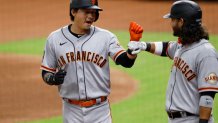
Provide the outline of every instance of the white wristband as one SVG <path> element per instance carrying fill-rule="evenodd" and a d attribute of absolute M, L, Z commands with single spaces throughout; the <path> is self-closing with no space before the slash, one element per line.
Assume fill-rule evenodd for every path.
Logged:
<path fill-rule="evenodd" d="M 205 95 L 204 95 L 200 97 L 200 100 L 199 105 L 203 107 L 213 108 L 213 104 L 214 100 L 211 96 Z"/>

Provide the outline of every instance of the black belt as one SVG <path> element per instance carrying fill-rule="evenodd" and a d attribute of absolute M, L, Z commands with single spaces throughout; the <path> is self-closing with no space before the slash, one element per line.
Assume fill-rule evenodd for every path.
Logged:
<path fill-rule="evenodd" d="M 190 116 L 197 116 L 197 115 L 187 112 L 183 111 L 169 112 L 167 110 L 168 117 L 172 119 L 176 118 L 180 118 Z"/>

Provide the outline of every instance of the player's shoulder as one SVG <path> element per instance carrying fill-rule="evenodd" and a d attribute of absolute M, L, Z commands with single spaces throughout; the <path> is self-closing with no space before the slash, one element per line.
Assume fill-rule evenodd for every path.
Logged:
<path fill-rule="evenodd" d="M 65 27 L 58 28 L 57 30 L 52 31 L 49 35 L 49 37 L 52 36 L 60 35 L 61 34 L 63 29 L 67 28 L 67 26 L 63 26 Z"/>
<path fill-rule="evenodd" d="M 60 37 L 62 34 L 63 29 L 67 28 L 67 26 L 66 26 L 59 28 L 53 31 L 48 35 L 47 40 L 49 41 L 50 40 L 54 40 L 56 38 Z"/>
<path fill-rule="evenodd" d="M 172 48 L 176 50 L 177 49 L 181 48 L 182 44 L 177 41 L 167 41 L 168 43 L 168 49 L 172 49 Z"/>
<path fill-rule="evenodd" d="M 217 52 L 215 48 L 208 40 L 204 39 L 203 38 L 200 42 L 201 45 L 198 47 L 199 54 L 201 54 L 201 56 L 207 57 L 211 56 L 214 57 L 215 56 L 216 57 L 217 56 Z"/>
<path fill-rule="evenodd" d="M 205 39 L 203 39 L 199 42 L 202 44 L 200 48 L 203 49 L 200 51 L 204 51 L 203 50 L 207 52 L 214 52 L 215 50 L 214 46 L 207 40 Z"/>
<path fill-rule="evenodd" d="M 114 34 L 110 31 L 106 29 L 101 28 L 96 26 L 94 26 L 95 30 L 95 32 L 100 34 L 103 35 L 113 37 L 115 37 L 115 34 Z"/>

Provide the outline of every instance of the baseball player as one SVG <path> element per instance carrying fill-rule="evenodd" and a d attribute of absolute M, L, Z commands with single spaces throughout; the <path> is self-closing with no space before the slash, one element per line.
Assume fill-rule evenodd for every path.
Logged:
<path fill-rule="evenodd" d="M 112 121 L 109 103 L 107 98 L 110 93 L 110 80 L 109 57 L 118 65 L 129 68 L 133 66 L 136 56 L 128 53 L 126 51 L 120 44 L 116 36 L 112 33 L 104 29 L 94 26 L 93 23 L 98 20 L 100 11 L 103 11 L 98 5 L 98 0 L 70 0 L 70 16 L 72 23 L 53 32 L 48 36 L 41 65 L 42 73 L 42 77 L 45 82 L 50 85 L 57 85 L 60 96 L 63 100 L 63 117 L 64 123 L 111 123 Z M 138 24 L 132 22 L 130 25 L 130 32 L 131 40 L 138 40 L 141 38 L 143 30 Z"/>
<path fill-rule="evenodd" d="M 168 115 L 169 119 L 169 123 L 213 123 L 214 121 L 212 114 L 213 104 L 215 95 L 218 91 L 218 55 L 215 49 L 209 41 L 209 35 L 202 26 L 202 11 L 198 4 L 192 1 L 185 0 L 181 0 L 173 3 L 170 13 L 164 16 L 164 18 L 171 18 L 171 24 L 173 31 L 174 36 L 179 37 L 177 42 L 169 41 L 171 42 L 139 42 L 131 41 L 128 45 L 129 49 L 132 50 L 132 54 L 136 54 L 142 51 L 147 51 L 154 54 L 161 56 L 167 56 L 174 61 L 171 70 L 171 74 L 168 82 L 168 86 L 166 94 L 166 111 Z"/>

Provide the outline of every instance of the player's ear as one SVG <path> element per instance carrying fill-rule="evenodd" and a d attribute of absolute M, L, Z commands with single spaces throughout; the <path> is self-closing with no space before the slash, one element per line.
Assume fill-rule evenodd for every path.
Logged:
<path fill-rule="evenodd" d="M 178 21 L 178 26 L 181 27 L 184 25 L 184 19 L 183 18 L 179 18 Z"/>
<path fill-rule="evenodd" d="M 72 16 L 75 16 L 78 10 L 79 9 L 72 9 L 71 12 Z"/>

